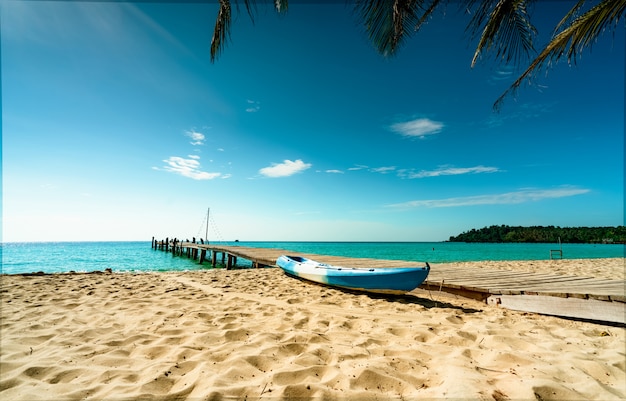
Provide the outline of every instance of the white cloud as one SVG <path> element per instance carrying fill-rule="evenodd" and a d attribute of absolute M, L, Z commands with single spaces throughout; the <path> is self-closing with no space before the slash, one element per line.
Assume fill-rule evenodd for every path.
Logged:
<path fill-rule="evenodd" d="M 354 167 L 348 168 L 348 171 L 356 171 L 364 169 L 368 169 L 368 166 L 362 165 L 357 165 Z"/>
<path fill-rule="evenodd" d="M 393 171 L 397 168 L 394 166 L 388 166 L 386 167 L 382 167 L 374 168 L 370 169 L 370 171 L 378 173 L 385 174 L 389 172 Z"/>
<path fill-rule="evenodd" d="M 303 161 L 299 159 L 295 161 L 288 160 L 284 160 L 284 162 L 279 164 L 273 163 L 270 167 L 266 167 L 259 170 L 259 173 L 264 176 L 273 178 L 278 177 L 285 177 L 293 175 L 297 173 L 305 170 L 311 167 L 312 165 L 308 163 L 304 163 Z"/>
<path fill-rule="evenodd" d="M 251 100 L 247 100 L 248 105 L 250 105 L 246 108 L 246 112 L 252 113 L 254 112 L 258 112 L 260 109 L 260 102 L 258 101 Z"/>
<path fill-rule="evenodd" d="M 492 173 L 502 171 L 495 167 L 488 167 L 480 165 L 480 166 L 462 168 L 452 167 L 444 167 L 434 170 L 423 170 L 418 172 L 414 172 L 406 173 L 406 177 L 412 179 L 417 178 L 434 177 L 450 175 L 476 174 L 483 173 Z"/>
<path fill-rule="evenodd" d="M 546 199 L 551 199 L 567 197 L 584 194 L 591 191 L 588 189 L 581 189 L 568 187 L 553 189 L 525 189 L 508 193 L 472 196 L 430 200 L 417 200 L 401 203 L 389 205 L 389 207 L 400 208 L 412 208 L 423 207 L 430 208 L 471 206 L 482 205 L 516 204 L 539 201 Z"/>
<path fill-rule="evenodd" d="M 221 176 L 221 173 L 215 172 L 206 172 L 200 170 L 199 156 L 190 156 L 186 159 L 181 157 L 173 156 L 163 161 L 166 165 L 161 169 L 196 180 L 210 180 Z M 156 168 L 154 169 L 161 170 Z"/>
<path fill-rule="evenodd" d="M 343 174 L 344 172 L 340 170 L 335 169 L 331 169 L 329 170 L 325 170 L 326 173 L 337 174 Z"/>
<path fill-rule="evenodd" d="M 185 135 L 191 138 L 191 142 L 190 143 L 195 146 L 198 145 L 204 145 L 205 135 L 199 132 L 194 131 L 196 130 L 186 131 Z"/>
<path fill-rule="evenodd" d="M 425 136 L 440 133 L 444 126 L 443 123 L 425 118 L 418 118 L 410 121 L 392 124 L 389 128 L 393 131 L 407 137 L 417 137 L 424 138 Z"/>

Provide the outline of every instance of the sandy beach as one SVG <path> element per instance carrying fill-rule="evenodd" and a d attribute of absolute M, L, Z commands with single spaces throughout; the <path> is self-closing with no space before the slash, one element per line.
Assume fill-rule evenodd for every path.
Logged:
<path fill-rule="evenodd" d="M 286 277 L 280 269 L 216 270 L 177 273 L 107 273 L 1 276 L 0 397 L 5 400 L 120 400 L 321 399 L 372 400 L 390 399 L 569 400 L 620 400 L 626 398 L 626 328 L 507 310 L 443 293 L 418 290 L 405 297 L 381 297 L 344 292 Z M 624 259 L 459 263 L 476 268 L 555 272 L 585 276 L 624 279 Z"/>

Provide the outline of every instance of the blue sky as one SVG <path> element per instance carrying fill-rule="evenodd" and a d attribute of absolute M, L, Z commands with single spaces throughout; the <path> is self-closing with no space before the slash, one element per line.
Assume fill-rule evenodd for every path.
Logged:
<path fill-rule="evenodd" d="M 2 1 L 2 241 L 119 240 L 203 236 L 206 210 L 211 207 L 210 240 L 441 241 L 467 230 L 496 224 L 519 225 L 596 226 L 624 225 L 624 29 L 604 35 L 571 66 L 564 59 L 506 100 L 499 114 L 491 106 L 521 71 L 486 57 L 470 69 L 475 43 L 463 33 L 468 19 L 452 4 L 407 41 L 396 56 L 383 59 L 370 44 L 351 9 L 342 3 L 321 5 L 292 3 L 286 15 L 277 15 L 270 6 L 259 5 L 253 25 L 244 8 L 234 14 L 230 43 L 215 64 L 210 62 L 209 48 L 218 4 L 34 2 Z M 539 48 L 568 7 L 561 2 L 541 2 L 534 9 Z"/>

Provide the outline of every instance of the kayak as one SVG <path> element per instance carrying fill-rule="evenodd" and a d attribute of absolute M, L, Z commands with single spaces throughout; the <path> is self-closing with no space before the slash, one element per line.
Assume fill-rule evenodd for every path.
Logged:
<path fill-rule="evenodd" d="M 378 293 L 395 294 L 402 294 L 417 288 L 427 277 L 431 268 L 427 262 L 424 267 L 374 268 L 359 268 L 336 266 L 318 262 L 301 256 L 295 256 L 281 255 L 275 263 L 288 275 L 331 286 L 354 290 Z"/>

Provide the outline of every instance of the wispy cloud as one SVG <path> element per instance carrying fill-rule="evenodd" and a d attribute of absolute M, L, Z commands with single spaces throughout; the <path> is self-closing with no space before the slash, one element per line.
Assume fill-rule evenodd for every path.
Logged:
<path fill-rule="evenodd" d="M 517 106 L 515 112 L 492 114 L 485 120 L 484 124 L 491 128 L 496 128 L 505 124 L 509 124 L 517 122 L 521 122 L 536 119 L 543 115 L 552 113 L 556 102 L 551 102 L 549 103 L 524 103 Z"/>
<path fill-rule="evenodd" d="M 387 173 L 397 170 L 395 166 L 385 166 L 387 167 L 383 167 L 371 168 L 370 171 L 372 172 L 384 174 L 388 174 Z"/>
<path fill-rule="evenodd" d="M 348 168 L 348 171 L 356 171 L 364 169 L 368 169 L 368 166 L 362 165 L 356 165 L 356 166 Z"/>
<path fill-rule="evenodd" d="M 388 207 L 399 208 L 416 208 L 423 207 L 427 208 L 458 207 L 484 205 L 518 204 L 523 203 L 540 201 L 546 199 L 551 199 L 567 197 L 579 195 L 591 192 L 587 189 L 567 187 L 554 189 L 524 189 L 517 191 L 499 194 L 495 194 L 428 200 L 417 200 L 401 203 L 388 205 Z"/>
<path fill-rule="evenodd" d="M 323 171 L 326 173 L 335 174 L 344 174 L 344 172 L 340 170 L 334 169 L 331 169 Z"/>
<path fill-rule="evenodd" d="M 505 66 L 495 71 L 488 79 L 488 83 L 491 85 L 494 85 L 498 84 L 502 81 L 512 81 L 514 72 L 514 67 L 509 66 Z"/>
<path fill-rule="evenodd" d="M 390 126 L 391 131 L 398 133 L 406 137 L 415 137 L 424 138 L 425 136 L 440 133 L 444 126 L 443 123 L 425 118 L 418 118 L 410 121 L 395 123 Z"/>
<path fill-rule="evenodd" d="M 195 146 L 197 146 L 204 145 L 205 137 L 205 135 L 199 132 L 194 131 L 196 130 L 190 130 L 192 131 L 187 131 L 186 130 L 185 135 L 192 139 L 190 143 Z"/>
<path fill-rule="evenodd" d="M 189 155 L 188 158 L 174 156 L 162 161 L 166 164 L 161 169 L 163 170 L 184 176 L 196 180 L 210 180 L 222 176 L 222 174 L 218 172 L 205 172 L 200 169 L 200 157 L 196 155 Z M 155 167 L 154 170 L 162 170 Z"/>
<path fill-rule="evenodd" d="M 291 214 L 298 216 L 311 215 L 321 214 L 321 212 L 319 211 L 296 211 Z"/>
<path fill-rule="evenodd" d="M 259 173 L 264 176 L 273 178 L 280 177 L 285 177 L 290 176 L 310 168 L 313 164 L 305 163 L 299 159 L 295 161 L 286 160 L 282 163 L 273 163 L 270 167 L 265 167 L 259 170 Z"/>
<path fill-rule="evenodd" d="M 258 101 L 251 100 L 247 100 L 248 107 L 246 108 L 246 112 L 252 113 L 254 112 L 258 112 L 260 109 L 260 102 Z"/>
<path fill-rule="evenodd" d="M 496 167 L 489 167 L 480 165 L 473 167 L 443 167 L 433 170 L 423 170 L 416 172 L 409 170 L 403 170 L 398 172 L 398 175 L 403 178 L 407 178 L 411 179 L 455 175 L 473 174 L 501 172 L 501 170 Z"/>

